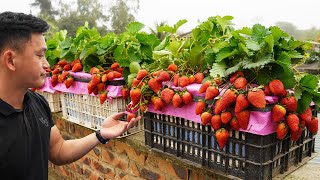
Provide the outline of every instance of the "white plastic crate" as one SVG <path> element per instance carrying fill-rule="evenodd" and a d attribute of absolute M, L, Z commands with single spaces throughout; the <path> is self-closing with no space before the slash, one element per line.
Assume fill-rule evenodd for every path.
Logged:
<path fill-rule="evenodd" d="M 55 93 L 51 93 L 37 90 L 36 92 L 39 94 L 41 94 L 48 102 L 52 113 L 53 112 L 60 112 L 62 110 L 61 107 L 61 103 L 60 94 L 56 92 Z"/>
<path fill-rule="evenodd" d="M 109 99 L 101 105 L 100 101 L 98 96 L 85 95 L 81 95 L 68 93 L 64 93 L 61 95 L 62 109 L 63 117 L 72 122 L 80 124 L 84 126 L 95 130 L 101 128 L 101 125 L 105 118 L 113 114 L 120 112 L 125 111 L 127 102 L 121 97 L 117 98 Z M 143 130 L 143 120 L 140 120 L 136 125 L 126 132 L 119 138 L 124 137 L 134 133 L 139 132 Z M 123 119 L 127 118 L 124 115 Z"/>

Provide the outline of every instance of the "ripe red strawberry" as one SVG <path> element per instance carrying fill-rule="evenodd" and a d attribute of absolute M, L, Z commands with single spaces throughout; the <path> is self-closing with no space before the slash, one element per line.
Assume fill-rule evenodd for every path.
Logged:
<path fill-rule="evenodd" d="M 102 104 L 106 101 L 107 97 L 107 91 L 104 91 L 99 94 L 100 104 Z"/>
<path fill-rule="evenodd" d="M 71 62 L 71 66 L 73 67 L 76 63 L 80 63 L 81 62 L 79 58 L 77 59 L 76 59 Z"/>
<path fill-rule="evenodd" d="M 230 125 L 233 130 L 238 131 L 240 128 L 239 122 L 236 117 L 232 117 L 231 122 L 230 120 Z"/>
<path fill-rule="evenodd" d="M 212 116 L 213 115 L 209 112 L 206 111 L 202 113 L 200 117 L 201 117 L 201 123 L 202 125 L 206 125 L 207 124 L 211 121 Z"/>
<path fill-rule="evenodd" d="M 136 78 L 139 80 L 140 80 L 147 76 L 148 75 L 148 71 L 145 69 L 140 69 L 137 74 Z"/>
<path fill-rule="evenodd" d="M 233 83 L 234 87 L 237 89 L 244 89 L 246 87 L 247 83 L 247 82 L 246 78 L 242 77 L 238 77 Z"/>
<path fill-rule="evenodd" d="M 218 85 L 221 85 L 222 83 L 222 79 L 220 77 L 216 77 L 216 79 L 215 77 L 213 81 Z"/>
<path fill-rule="evenodd" d="M 137 78 L 134 78 L 132 82 L 132 85 L 130 86 L 135 87 L 139 87 L 139 85 L 141 81 L 142 80 L 138 80 Z"/>
<path fill-rule="evenodd" d="M 57 74 L 59 74 L 62 70 L 63 69 L 59 66 L 57 67 L 52 71 L 52 75 Z"/>
<path fill-rule="evenodd" d="M 114 78 L 118 78 L 122 77 L 122 73 L 121 73 L 117 71 L 112 71 Z"/>
<path fill-rule="evenodd" d="M 203 93 L 206 92 L 207 88 L 210 86 L 211 82 L 212 81 L 204 81 L 206 82 L 202 83 L 198 91 L 199 93 Z"/>
<path fill-rule="evenodd" d="M 178 87 L 179 84 L 179 80 L 180 76 L 178 72 L 177 74 L 173 75 L 173 82 L 174 86 Z"/>
<path fill-rule="evenodd" d="M 231 73 L 230 80 L 231 83 L 235 82 L 235 80 L 239 77 L 243 77 L 244 75 L 242 71 L 236 71 L 238 72 L 234 72 L 232 75 Z"/>
<path fill-rule="evenodd" d="M 94 85 L 95 86 L 101 82 L 101 78 L 100 74 L 93 74 L 91 80 L 92 85 Z"/>
<path fill-rule="evenodd" d="M 141 90 L 138 88 L 134 88 L 130 90 L 130 97 L 133 104 L 134 105 L 138 104 L 140 101 L 141 94 Z"/>
<path fill-rule="evenodd" d="M 122 92 L 122 97 L 123 99 L 127 99 L 129 95 L 129 89 L 126 87 L 122 87 L 121 94 Z"/>
<path fill-rule="evenodd" d="M 148 108 L 148 107 L 147 103 L 140 103 L 140 105 L 139 110 L 144 113 L 147 112 Z"/>
<path fill-rule="evenodd" d="M 159 75 L 157 79 L 159 82 L 168 81 L 171 79 L 170 74 L 166 71 L 162 71 Z"/>
<path fill-rule="evenodd" d="M 199 84 L 201 84 L 204 78 L 204 74 L 201 72 L 199 72 L 194 75 L 195 79 L 195 82 Z"/>
<path fill-rule="evenodd" d="M 283 119 L 286 114 L 286 110 L 285 107 L 281 106 L 283 105 L 277 104 L 275 105 L 274 105 L 271 111 L 271 117 L 274 122 L 278 122 Z"/>
<path fill-rule="evenodd" d="M 58 82 L 58 76 L 59 75 L 56 74 L 52 75 L 51 80 L 52 84 L 54 82 Z"/>
<path fill-rule="evenodd" d="M 294 96 L 291 95 L 291 96 L 286 97 L 281 100 L 281 105 L 282 103 L 285 107 L 288 113 L 289 112 L 295 112 L 297 109 L 298 104 L 297 101 Z"/>
<path fill-rule="evenodd" d="M 182 100 L 181 95 L 180 97 L 179 93 L 175 93 L 172 99 L 172 103 L 175 108 L 177 108 L 181 106 L 183 101 Z"/>
<path fill-rule="evenodd" d="M 115 78 L 115 73 L 114 72 L 116 71 L 111 71 L 107 73 L 107 78 L 110 82 L 111 81 Z"/>
<path fill-rule="evenodd" d="M 81 63 L 76 63 L 72 68 L 72 72 L 78 72 L 82 71 L 83 67 L 82 67 Z"/>
<path fill-rule="evenodd" d="M 174 95 L 175 94 L 173 90 L 169 88 L 166 88 L 162 90 L 161 93 L 161 98 L 165 103 L 169 104 L 171 102 Z"/>
<path fill-rule="evenodd" d="M 178 68 L 177 65 L 173 64 L 170 64 L 168 67 L 169 72 L 170 71 L 174 71 L 173 72 L 177 71 Z"/>
<path fill-rule="evenodd" d="M 250 90 L 248 93 L 248 100 L 254 107 L 262 109 L 266 107 L 266 103 L 264 91 L 260 89 L 256 90 L 257 91 L 253 90 Z"/>
<path fill-rule="evenodd" d="M 288 126 L 291 131 L 296 132 L 299 130 L 299 119 L 297 115 L 295 114 L 289 114 L 286 118 L 286 122 Z"/>
<path fill-rule="evenodd" d="M 72 76 L 68 76 L 68 77 L 64 82 L 64 83 L 67 89 L 68 88 L 74 83 L 74 80 Z"/>
<path fill-rule="evenodd" d="M 235 106 L 235 112 L 239 112 L 247 108 L 250 104 L 245 94 L 239 94 L 236 99 Z"/>
<path fill-rule="evenodd" d="M 191 84 L 195 82 L 195 78 L 194 75 L 190 75 L 189 78 L 189 84 Z"/>
<path fill-rule="evenodd" d="M 308 106 L 306 110 L 302 113 L 298 115 L 301 120 L 306 122 L 306 126 L 308 121 L 309 122 L 312 118 L 312 110 L 310 106 Z"/>
<path fill-rule="evenodd" d="M 188 77 L 184 75 L 185 76 L 181 76 L 178 80 L 178 83 L 180 87 L 184 87 L 188 85 L 189 85 L 189 78 Z"/>
<path fill-rule="evenodd" d="M 231 112 L 227 111 L 223 112 L 221 114 L 221 120 L 223 124 L 228 124 L 230 121 L 232 117 L 232 116 Z"/>
<path fill-rule="evenodd" d="M 235 102 L 237 95 L 236 97 L 235 91 L 231 89 L 227 89 L 223 95 L 222 96 L 220 103 L 220 107 L 222 111 L 226 109 Z"/>
<path fill-rule="evenodd" d="M 67 65 L 63 66 L 63 70 L 66 71 L 72 70 L 71 69 L 71 65 L 69 64 L 65 64 Z"/>
<path fill-rule="evenodd" d="M 317 134 L 318 130 L 318 118 L 317 117 L 313 117 L 309 122 L 307 127 L 311 133 L 316 134 Z"/>
<path fill-rule="evenodd" d="M 229 137 L 229 131 L 225 130 L 227 129 L 222 128 L 218 130 L 217 130 L 215 134 L 217 141 L 219 145 L 220 149 L 223 149 L 225 146 Z"/>
<path fill-rule="evenodd" d="M 98 91 L 101 92 L 106 90 L 106 84 L 101 82 L 102 83 L 97 84 Z"/>
<path fill-rule="evenodd" d="M 158 77 L 163 70 L 159 70 L 154 72 L 152 74 L 153 77 Z"/>
<path fill-rule="evenodd" d="M 235 112 L 235 116 L 237 119 L 241 128 L 245 130 L 246 130 L 249 122 L 250 116 L 250 111 L 248 110 L 243 110 L 243 111 L 236 113 Z"/>
<path fill-rule="evenodd" d="M 120 66 L 118 62 L 114 62 L 114 63 L 110 65 L 112 66 L 110 66 L 112 70 L 116 71 L 117 69 L 118 67 L 119 69 L 119 65 Z"/>
<path fill-rule="evenodd" d="M 187 105 L 188 104 L 192 102 L 193 100 L 192 94 L 187 91 L 185 91 L 182 93 L 182 97 L 183 103 Z"/>
<path fill-rule="evenodd" d="M 57 64 L 61 66 L 62 67 L 63 67 L 69 63 L 65 60 L 67 59 L 62 59 L 60 60 L 59 60 Z"/>
<path fill-rule="evenodd" d="M 97 87 L 90 82 L 89 81 L 87 88 L 88 90 L 88 94 L 90 94 L 95 91 L 96 88 L 97 90 Z"/>
<path fill-rule="evenodd" d="M 134 113 L 128 113 L 127 116 L 127 122 L 130 122 L 132 120 L 130 119 L 136 118 L 136 114 Z"/>
<path fill-rule="evenodd" d="M 205 96 L 205 100 L 210 100 L 214 98 L 219 95 L 219 91 L 217 87 L 213 85 L 211 86 L 209 86 L 206 90 Z"/>
<path fill-rule="evenodd" d="M 90 71 L 89 72 L 91 75 L 96 73 L 99 74 L 100 72 L 99 68 L 95 67 L 91 67 Z"/>
<path fill-rule="evenodd" d="M 216 114 L 217 115 L 213 115 L 210 122 L 211 127 L 215 130 L 218 130 L 221 126 L 222 125 L 221 116 Z"/>
<path fill-rule="evenodd" d="M 101 82 L 105 83 L 106 81 L 107 83 L 108 79 L 107 74 L 103 74 L 101 77 Z"/>
<path fill-rule="evenodd" d="M 299 126 L 299 130 L 296 132 L 292 132 L 294 131 L 290 130 L 290 133 L 292 141 L 294 141 L 294 142 L 298 140 L 302 133 L 303 129 L 300 123 Z"/>
<path fill-rule="evenodd" d="M 162 86 L 162 84 L 154 78 L 151 78 L 148 82 L 148 84 L 149 88 L 155 92 L 156 93 L 158 93 L 160 90 Z"/>
<path fill-rule="evenodd" d="M 266 96 L 272 95 L 272 93 L 268 84 L 267 84 L 265 85 L 264 86 L 264 92 Z"/>
<path fill-rule="evenodd" d="M 219 99 L 215 102 L 214 109 L 214 113 L 216 114 L 220 114 L 222 112 L 221 105 L 221 99 Z"/>
<path fill-rule="evenodd" d="M 269 86 L 270 90 L 273 94 L 278 96 L 283 97 L 284 93 L 285 92 L 286 92 L 285 88 L 283 84 L 280 80 L 276 79 L 274 81 L 273 79 L 270 83 L 269 81 Z"/>
<path fill-rule="evenodd" d="M 288 132 L 288 128 L 285 122 L 281 122 L 277 125 L 276 132 L 277 138 L 281 140 L 286 136 Z"/>
<path fill-rule="evenodd" d="M 155 111 L 156 110 L 162 110 L 162 109 L 165 105 L 164 101 L 159 97 L 157 96 L 153 96 L 151 100 L 152 104 L 153 103 Z"/>
<path fill-rule="evenodd" d="M 202 114 L 206 106 L 206 103 L 204 101 L 200 100 L 196 103 L 195 112 L 195 114 L 198 115 Z"/>

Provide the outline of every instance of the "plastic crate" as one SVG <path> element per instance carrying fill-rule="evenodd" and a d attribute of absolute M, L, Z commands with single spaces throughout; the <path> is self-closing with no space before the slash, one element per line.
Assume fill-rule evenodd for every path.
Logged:
<path fill-rule="evenodd" d="M 236 131 L 231 131 L 228 141 L 225 148 L 221 150 L 218 145 L 211 127 L 202 125 L 198 123 L 182 118 L 160 114 L 147 112 L 144 116 L 145 136 L 145 143 L 152 148 L 171 154 L 182 159 L 187 160 L 229 175 L 243 179 L 271 179 L 278 174 L 286 172 L 288 168 L 300 162 L 305 158 L 311 155 L 314 149 L 314 137 L 304 129 L 302 137 L 296 142 L 292 142 L 290 135 L 281 141 L 277 139 L 275 133 L 264 136 L 248 133 Z"/>
<path fill-rule="evenodd" d="M 51 111 L 52 112 L 60 112 L 62 110 L 61 105 L 61 101 L 60 94 L 56 92 L 55 93 L 51 93 L 37 90 L 36 92 L 41 95 L 46 99 L 49 104 Z"/>
<path fill-rule="evenodd" d="M 62 93 L 61 95 L 62 113 L 64 118 L 70 121 L 84 126 L 95 130 L 101 128 L 101 125 L 105 118 L 113 114 L 120 112 L 125 111 L 127 102 L 121 97 L 117 98 L 109 99 L 101 105 L 100 101 L 98 96 L 93 96 L 89 95 L 66 93 Z M 131 134 L 139 132 L 143 130 L 143 120 L 139 120 L 137 124 L 122 135 L 119 138 L 127 136 Z M 126 115 L 121 119 L 126 121 Z"/>

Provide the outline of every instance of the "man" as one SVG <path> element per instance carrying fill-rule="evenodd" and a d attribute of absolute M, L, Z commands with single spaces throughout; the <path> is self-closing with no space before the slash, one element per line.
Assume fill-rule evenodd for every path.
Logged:
<path fill-rule="evenodd" d="M 130 123 L 118 120 L 124 113 L 120 113 L 106 118 L 100 130 L 83 138 L 65 141 L 62 137 L 57 127 L 53 124 L 51 111 L 46 100 L 40 95 L 29 90 L 29 88 L 39 88 L 44 84 L 46 75 L 46 69 L 50 67 L 45 57 L 46 47 L 45 39 L 43 33 L 47 31 L 49 27 L 46 22 L 31 15 L 27 15 L 22 13 L 4 12 L 0 14 L 0 179 L 28 179 L 33 180 L 42 179 L 48 179 L 48 160 L 58 165 L 66 164 L 77 160 L 83 156 L 101 142 L 103 143 L 124 133 L 138 121 L 140 117 L 132 119 Z"/>

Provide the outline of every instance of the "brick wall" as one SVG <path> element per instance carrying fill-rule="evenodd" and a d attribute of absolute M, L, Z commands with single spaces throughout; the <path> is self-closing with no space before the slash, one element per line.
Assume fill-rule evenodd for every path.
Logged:
<path fill-rule="evenodd" d="M 105 145 L 99 145 L 79 160 L 70 164 L 62 166 L 57 166 L 49 162 L 49 179 L 70 179 L 75 180 L 80 179 L 101 180 L 105 179 L 116 180 L 134 180 L 138 179 L 163 180 L 174 180 L 178 179 L 189 180 L 224 179 L 230 179 L 226 175 L 191 164 L 161 152 L 154 151 L 144 145 L 144 133 L 142 132 L 124 138 L 111 140 Z M 62 135 L 65 139 L 81 138 L 93 132 L 93 130 L 84 127 L 67 121 L 61 118 L 61 114 L 54 114 L 57 126 L 60 130 Z"/>

